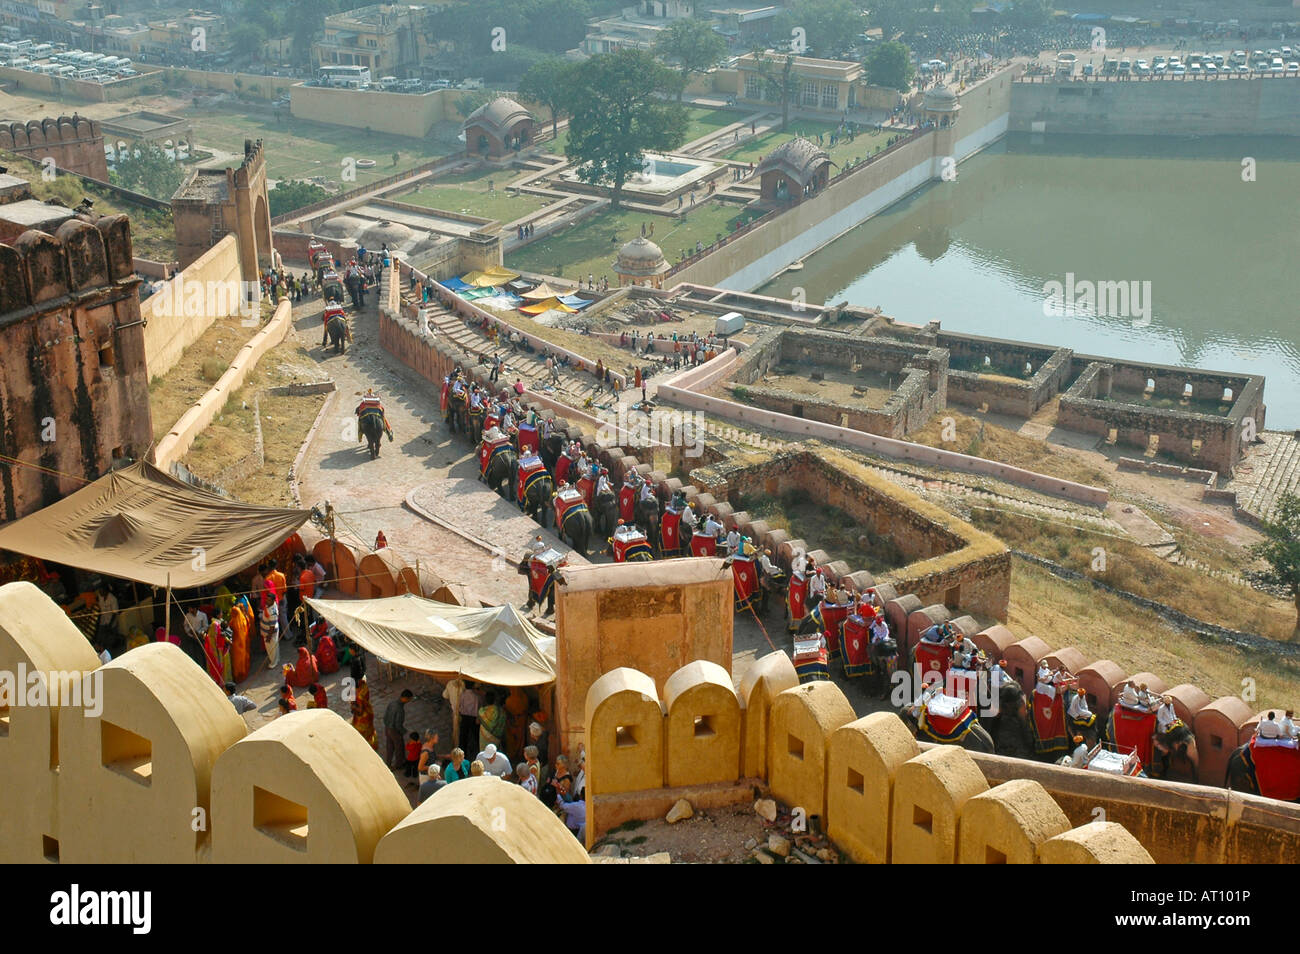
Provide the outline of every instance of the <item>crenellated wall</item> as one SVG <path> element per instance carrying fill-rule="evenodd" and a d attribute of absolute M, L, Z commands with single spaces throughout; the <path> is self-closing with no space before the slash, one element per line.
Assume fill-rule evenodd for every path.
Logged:
<path fill-rule="evenodd" d="M 27 230 L 9 244 L 0 244 L 0 438 L 0 456 L 18 459 L 22 464 L 0 463 L 0 522 L 24 516 L 50 504 L 110 470 L 115 460 L 143 455 L 152 440 L 144 333 L 140 313 L 129 223 L 126 216 L 106 216 L 92 222 L 63 209 L 64 220 L 53 233 Z"/>
<path fill-rule="evenodd" d="M 106 182 L 108 175 L 103 135 L 97 122 L 75 114 L 71 117 L 64 115 L 26 122 L 0 123 L 0 150 L 11 151 L 42 164 L 46 158 L 51 158 L 58 169 L 68 171 Z"/>
<path fill-rule="evenodd" d="M 8 729 L 0 738 L 0 861 L 134 864 L 259 863 L 483 862 L 587 863 L 586 853 L 555 815 L 517 786 L 489 777 L 463 780 L 443 789 L 414 811 L 394 775 L 355 729 L 331 710 L 306 710 L 285 715 L 251 732 L 211 677 L 172 643 L 148 643 L 101 665 L 76 627 L 42 592 L 28 582 L 0 586 L 0 671 L 52 673 L 51 684 L 77 688 L 52 702 L 26 694 L 7 708 Z M 491 823 L 504 811 L 511 818 L 508 827 Z"/>

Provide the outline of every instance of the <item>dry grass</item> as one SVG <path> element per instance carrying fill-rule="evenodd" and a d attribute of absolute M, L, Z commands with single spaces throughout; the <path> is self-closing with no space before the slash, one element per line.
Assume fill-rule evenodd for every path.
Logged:
<path fill-rule="evenodd" d="M 805 539 L 811 547 L 825 550 L 832 560 L 844 560 L 853 571 L 864 569 L 874 574 L 882 574 L 907 562 L 893 540 L 877 536 L 869 527 L 861 525 L 853 516 L 839 509 L 828 507 L 814 500 L 806 492 L 791 492 L 778 497 L 760 494 L 742 499 L 736 509 L 748 512 L 753 518 L 765 520 L 771 528 L 786 530 L 793 539 Z"/>
<path fill-rule="evenodd" d="M 1073 646 L 1094 659 L 1109 658 L 1130 673 L 1148 671 L 1159 675 L 1170 686 L 1186 683 L 1196 684 L 1213 698 L 1241 694 L 1244 679 L 1255 679 L 1257 698 L 1254 707 L 1296 708 L 1300 697 L 1300 668 L 1294 661 L 1259 652 L 1208 642 L 1173 627 L 1154 614 L 1099 591 L 1084 582 L 1070 582 L 1059 579 L 1042 568 L 1014 560 L 1008 626 L 1019 636 L 1037 635 L 1055 649 Z"/>
<path fill-rule="evenodd" d="M 259 329 L 244 326 L 238 315 L 216 320 L 206 332 L 186 349 L 179 362 L 163 376 L 154 378 L 150 385 L 150 401 L 154 437 L 157 441 L 168 432 L 185 412 L 203 395 L 220 376 L 239 351 Z M 209 377 L 217 368 L 216 377 Z"/>
<path fill-rule="evenodd" d="M 1109 487 L 1111 480 L 1105 472 L 1042 440 L 1026 437 L 1007 429 L 948 408 L 933 417 L 923 429 L 909 436 L 912 441 L 936 448 L 968 454 L 1076 482 L 1099 487 Z M 953 425 L 950 436 L 955 432 L 955 440 L 944 440 L 945 422 L 950 417 Z"/>
<path fill-rule="evenodd" d="M 974 509 L 971 522 L 1015 548 L 1055 561 L 1075 571 L 1091 574 L 1116 587 L 1165 604 L 1201 620 L 1279 640 L 1290 639 L 1296 613 L 1289 602 L 1170 563 L 1130 541 L 1050 523 L 1003 511 Z M 1104 570 L 1093 570 L 1096 547 L 1104 550 Z"/>

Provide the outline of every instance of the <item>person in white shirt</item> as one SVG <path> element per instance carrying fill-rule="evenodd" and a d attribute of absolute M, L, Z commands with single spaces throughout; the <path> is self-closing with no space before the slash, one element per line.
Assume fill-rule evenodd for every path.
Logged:
<path fill-rule="evenodd" d="M 118 600 L 107 586 L 100 586 L 97 591 L 99 615 L 97 633 L 100 640 L 105 643 L 109 642 L 113 633 L 113 629 L 119 610 Z"/>
<path fill-rule="evenodd" d="M 486 774 L 494 775 L 499 778 L 503 778 L 511 773 L 512 767 L 508 758 L 498 750 L 495 744 L 489 743 L 486 747 L 477 757 L 477 761 L 482 763 Z"/>
<path fill-rule="evenodd" d="M 1086 694 L 1080 691 L 1072 693 L 1067 712 L 1069 718 L 1077 722 L 1085 722 L 1091 718 L 1093 714 L 1088 706 Z"/>
<path fill-rule="evenodd" d="M 537 795 L 538 787 L 538 780 L 533 774 L 527 762 L 521 762 L 516 767 L 516 777 L 521 787 L 526 791 L 535 796 Z"/>
<path fill-rule="evenodd" d="M 595 494 L 598 496 L 602 494 L 612 493 L 612 487 L 606 470 L 602 468 L 598 477 L 595 490 Z"/>
<path fill-rule="evenodd" d="M 202 638 L 209 628 L 210 622 L 207 616 L 196 605 L 191 608 L 190 612 L 185 614 L 184 618 L 188 627 L 196 637 Z"/>
<path fill-rule="evenodd" d="M 824 599 L 826 594 L 826 584 L 823 572 L 819 567 L 811 577 L 809 581 L 809 608 L 814 607 Z"/>
<path fill-rule="evenodd" d="M 650 502 L 656 499 L 655 494 L 650 481 L 647 479 L 641 482 L 639 497 L 641 502 Z"/>
<path fill-rule="evenodd" d="M 1073 739 L 1077 746 L 1072 753 L 1070 759 L 1072 766 L 1082 768 L 1086 766 L 1089 749 L 1082 736 L 1075 735 Z"/>
<path fill-rule="evenodd" d="M 1161 704 L 1156 711 L 1157 724 L 1157 728 L 1160 733 L 1166 733 L 1173 724 L 1178 720 L 1171 696 L 1167 695 L 1162 697 Z"/>
<path fill-rule="evenodd" d="M 888 626 L 883 617 L 878 615 L 873 620 L 870 626 L 870 638 L 872 643 L 878 643 L 890 637 Z"/>
<path fill-rule="evenodd" d="M 738 529 L 734 528 L 726 535 L 726 543 L 728 555 L 736 556 L 739 552 L 741 538 Z"/>
<path fill-rule="evenodd" d="M 711 512 L 705 518 L 701 529 L 704 534 L 717 538 L 722 529 L 722 525 Z"/>
<path fill-rule="evenodd" d="M 688 505 L 683 511 L 681 522 L 686 529 L 683 533 L 683 539 L 688 541 L 690 536 L 694 533 L 698 520 L 693 503 Z"/>

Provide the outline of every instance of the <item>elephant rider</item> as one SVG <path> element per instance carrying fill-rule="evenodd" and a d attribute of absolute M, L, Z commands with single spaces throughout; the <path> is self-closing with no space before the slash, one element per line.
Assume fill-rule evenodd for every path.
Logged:
<path fill-rule="evenodd" d="M 714 514 L 710 512 L 706 516 L 701 529 L 704 534 L 714 537 L 715 539 L 719 537 L 723 527 Z"/>
<path fill-rule="evenodd" d="M 1166 694 L 1161 697 L 1161 703 L 1156 710 L 1157 728 L 1158 733 L 1164 735 L 1176 723 L 1180 721 L 1174 708 L 1172 696 Z"/>
<path fill-rule="evenodd" d="M 1075 723 L 1086 723 L 1093 717 L 1084 692 L 1079 691 L 1072 694 L 1067 710 L 1067 717 Z"/>
<path fill-rule="evenodd" d="M 759 556 L 757 561 L 761 571 L 760 585 L 761 589 L 760 612 L 766 612 L 769 593 L 781 586 L 784 579 L 784 573 L 772 562 L 770 548 L 765 547 Z M 686 513 L 692 513 L 689 507 Z"/>
<path fill-rule="evenodd" d="M 1081 735 L 1075 735 L 1072 740 L 1075 744 L 1075 748 L 1070 756 L 1067 764 L 1080 768 L 1085 768 L 1087 763 L 1089 751 L 1088 747 Z"/>
<path fill-rule="evenodd" d="M 741 536 L 737 528 L 735 526 L 726 534 L 726 541 L 727 555 L 732 556 L 738 556 L 740 550 Z"/>
<path fill-rule="evenodd" d="M 824 600 L 826 596 L 827 586 L 824 573 L 822 568 L 816 568 L 814 572 L 809 579 L 808 610 L 810 611 Z"/>
<path fill-rule="evenodd" d="M 603 494 L 613 494 L 613 489 L 608 474 L 608 470 L 603 467 L 600 468 L 595 487 L 595 495 L 598 497 Z"/>
<path fill-rule="evenodd" d="M 871 646 L 874 646 L 883 641 L 890 638 L 890 634 L 887 622 L 885 620 L 883 614 L 876 614 L 872 620 L 869 629 Z"/>
<path fill-rule="evenodd" d="M 952 666 L 959 669 L 972 670 L 979 668 L 979 650 L 969 638 L 962 636 L 954 637 L 952 649 Z"/>
<path fill-rule="evenodd" d="M 475 385 L 471 387 L 469 401 L 469 410 L 476 415 L 484 412 L 484 399 L 482 389 Z"/>
<path fill-rule="evenodd" d="M 694 502 L 686 505 L 682 513 L 681 524 L 685 529 L 681 531 L 681 539 L 688 542 L 694 533 L 698 522 Z"/>
<path fill-rule="evenodd" d="M 655 502 L 657 505 L 657 499 L 650 479 L 642 479 L 639 494 L 639 503 L 643 503 Z"/>
<path fill-rule="evenodd" d="M 671 499 L 667 505 L 668 509 L 675 513 L 683 512 L 686 508 L 686 500 L 684 490 L 678 489 L 673 494 Z"/>
<path fill-rule="evenodd" d="M 935 643 L 942 643 L 948 640 L 951 635 L 951 630 L 947 623 L 933 625 L 925 630 L 920 636 L 923 641 Z"/>
<path fill-rule="evenodd" d="M 529 556 L 542 552 L 546 547 L 541 534 L 537 534 L 534 540 L 529 545 Z"/>

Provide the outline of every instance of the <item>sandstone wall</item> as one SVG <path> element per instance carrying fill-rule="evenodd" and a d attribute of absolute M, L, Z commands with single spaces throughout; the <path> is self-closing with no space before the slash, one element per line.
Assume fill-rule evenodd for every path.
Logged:
<path fill-rule="evenodd" d="M 236 235 L 227 235 L 187 267 L 171 278 L 171 291 L 165 294 L 155 294 L 141 304 L 141 315 L 147 322 L 144 333 L 147 365 L 151 377 L 165 375 L 180 359 L 186 348 L 203 335 L 213 322 L 238 312 L 243 291 Z"/>

